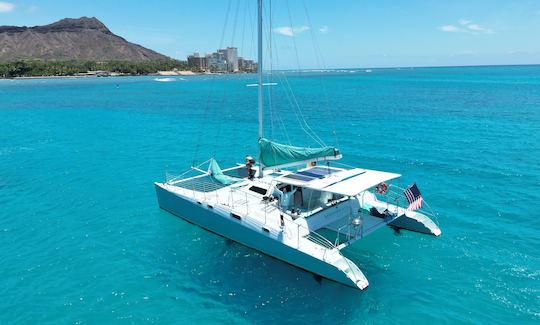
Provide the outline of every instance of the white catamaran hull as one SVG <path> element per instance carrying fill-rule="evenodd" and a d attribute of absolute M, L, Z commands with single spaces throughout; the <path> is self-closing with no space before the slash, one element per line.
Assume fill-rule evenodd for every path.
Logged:
<path fill-rule="evenodd" d="M 242 220 L 232 217 L 230 211 L 219 206 L 208 205 L 167 190 L 165 184 L 155 183 L 156 194 L 161 208 L 173 214 L 214 233 L 237 242 L 312 273 L 357 289 L 366 289 L 369 283 L 363 274 L 353 262 L 340 255 L 337 259 L 342 259 L 338 265 L 348 264 L 347 269 L 338 267 L 285 244 L 261 229 L 255 229 L 246 225 L 242 224 Z"/>

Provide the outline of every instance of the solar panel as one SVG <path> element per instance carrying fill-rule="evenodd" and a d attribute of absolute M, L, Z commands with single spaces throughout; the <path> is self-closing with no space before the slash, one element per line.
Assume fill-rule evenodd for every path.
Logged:
<path fill-rule="evenodd" d="M 311 177 L 304 175 L 298 174 L 294 173 L 296 174 L 289 174 L 285 176 L 284 177 L 284 178 L 288 178 L 292 179 L 297 180 L 308 182 L 316 178 L 312 177 Z"/>
<path fill-rule="evenodd" d="M 310 170 L 306 171 L 300 171 L 295 174 L 298 174 L 314 178 L 324 178 L 324 175 L 319 174 L 315 173 L 313 173 Z"/>
<path fill-rule="evenodd" d="M 308 172 L 312 174 L 317 175 L 316 177 L 322 178 L 327 175 L 333 173 L 340 171 L 340 169 L 337 169 L 329 167 L 324 167 L 318 166 L 312 168 L 305 172 Z"/>

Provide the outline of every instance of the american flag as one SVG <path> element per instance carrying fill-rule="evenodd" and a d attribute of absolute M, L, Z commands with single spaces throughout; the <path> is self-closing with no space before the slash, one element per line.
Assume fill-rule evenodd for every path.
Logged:
<path fill-rule="evenodd" d="M 409 204 L 407 210 L 410 211 L 414 210 L 419 209 L 422 207 L 422 196 L 415 182 L 414 184 L 409 187 L 404 191 L 405 197 L 406 197 Z"/>

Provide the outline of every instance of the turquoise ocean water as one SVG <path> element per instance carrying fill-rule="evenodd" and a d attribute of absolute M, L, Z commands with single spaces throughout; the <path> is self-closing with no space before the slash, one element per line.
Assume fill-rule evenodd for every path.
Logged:
<path fill-rule="evenodd" d="M 255 154 L 257 132 L 256 89 L 245 85 L 256 81 L 254 75 L 173 77 L 174 82 L 157 82 L 154 77 L 19 80 L 0 80 L 0 324 L 41 323 L 59 324 L 206 323 L 268 323 L 276 321 L 300 323 L 506 323 L 523 324 L 540 322 L 540 66 L 488 67 L 361 70 L 288 74 L 287 81 L 276 75 L 278 85 L 265 89 L 273 94 L 266 125 L 267 134 L 281 141 L 315 145 L 300 127 L 301 115 L 290 107 L 294 100 L 286 91 L 289 83 L 302 110 L 303 116 L 328 145 L 338 145 L 344 155 L 343 163 L 404 174 L 401 186 L 415 181 L 436 213 L 444 235 L 434 238 L 404 231 L 397 235 L 386 228 L 347 249 L 346 254 L 356 261 L 371 283 L 365 293 L 325 280 L 319 282 L 310 274 L 205 231 L 158 209 L 152 182 L 164 180 L 164 173 L 178 173 L 214 155 L 224 167 L 242 161 L 246 153 Z"/>

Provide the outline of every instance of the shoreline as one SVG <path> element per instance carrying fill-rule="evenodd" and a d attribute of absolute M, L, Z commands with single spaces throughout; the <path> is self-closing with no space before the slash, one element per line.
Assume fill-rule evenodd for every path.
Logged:
<path fill-rule="evenodd" d="M 83 75 L 85 74 L 77 75 L 49 76 L 32 76 L 16 77 L 10 78 L 0 77 L 0 80 L 23 80 L 46 79 L 65 79 L 88 78 L 103 78 L 126 77 L 143 77 L 147 76 L 152 77 L 171 77 L 209 75 L 239 74 L 246 74 L 249 72 L 231 73 L 226 73 L 204 72 L 182 71 L 161 71 L 157 73 L 135 75 L 133 74 L 121 74 L 99 75 L 94 74 L 90 75 Z"/>
<path fill-rule="evenodd" d="M 235 74 L 248 74 L 253 72 L 224 73 L 222 72 L 204 72 L 182 71 L 160 71 L 156 73 L 135 75 L 133 74 L 121 74 L 113 73 L 109 75 L 98 75 L 94 74 L 90 75 L 75 75 L 53 76 L 29 76 L 8 78 L 0 77 L 0 80 L 21 80 L 44 79 L 58 79 L 81 78 L 93 78 L 124 77 L 134 77 L 151 76 L 162 77 L 185 76 L 212 75 Z M 508 67 L 519 67 L 540 66 L 540 64 L 512 64 L 508 65 L 476 65 L 454 66 L 432 66 L 398 67 L 385 67 L 363 68 L 353 68 L 303 69 L 299 71 L 292 69 L 277 70 L 275 71 L 292 72 L 302 72 L 306 73 L 345 70 L 369 70 L 373 69 L 380 70 L 394 70 L 417 69 L 457 68 L 469 68 Z"/>

